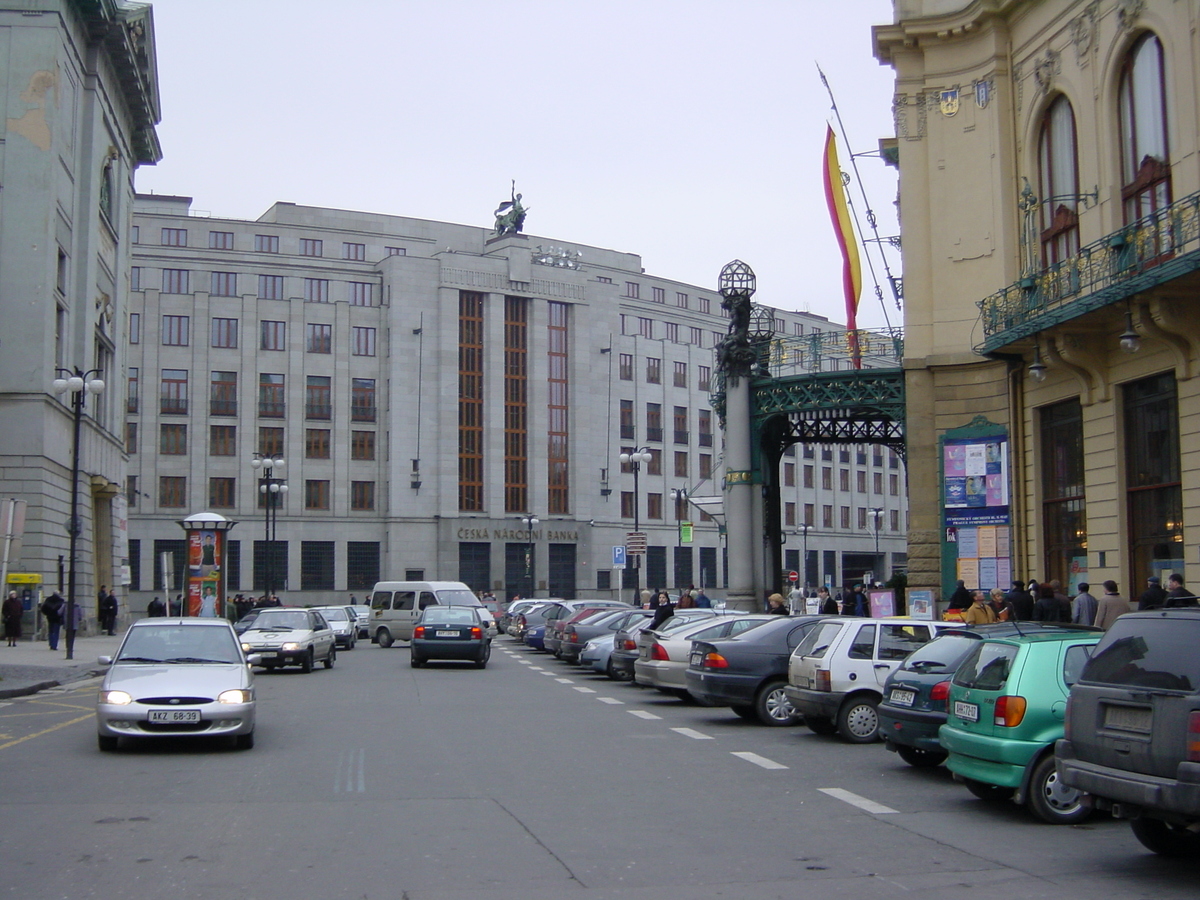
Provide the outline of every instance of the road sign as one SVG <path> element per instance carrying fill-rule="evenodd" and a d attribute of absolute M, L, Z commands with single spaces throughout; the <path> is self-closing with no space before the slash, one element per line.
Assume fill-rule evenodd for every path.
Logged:
<path fill-rule="evenodd" d="M 680 523 L 680 542 L 684 544 L 689 544 L 693 542 L 693 523 L 685 521 Z"/>
<path fill-rule="evenodd" d="M 794 571 L 789 571 L 788 578 L 790 582 L 794 583 L 798 582 L 799 578 L 798 572 Z"/>
<path fill-rule="evenodd" d="M 644 532 L 627 532 L 626 549 L 628 554 L 633 555 L 645 555 L 647 546 L 647 534 Z"/>
<path fill-rule="evenodd" d="M 626 566 L 626 546 L 612 546 L 612 567 L 616 569 L 624 569 Z"/>

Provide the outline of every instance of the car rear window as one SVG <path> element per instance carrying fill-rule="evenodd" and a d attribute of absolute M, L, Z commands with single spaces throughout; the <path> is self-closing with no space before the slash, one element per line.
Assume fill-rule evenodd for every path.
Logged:
<path fill-rule="evenodd" d="M 793 654 L 799 657 L 807 657 L 822 658 L 845 624 L 841 622 L 826 622 L 821 624 L 799 643 Z"/>
<path fill-rule="evenodd" d="M 1010 644 L 985 642 L 979 642 L 973 652 L 967 656 L 954 675 L 953 683 L 958 686 L 990 691 L 997 691 L 1003 689 L 1018 651 L 1016 646 Z"/>
<path fill-rule="evenodd" d="M 1139 617 L 1126 623 L 1118 620 L 1097 646 L 1080 679 L 1084 682 L 1186 691 L 1195 691 L 1200 683 L 1200 655 L 1196 651 L 1196 631 L 1182 626 L 1178 619 L 1168 618 L 1160 619 Z"/>
<path fill-rule="evenodd" d="M 902 671 L 912 671 L 917 673 L 940 674 L 952 674 L 970 651 L 978 647 L 979 640 L 958 635 L 946 635 L 929 642 L 912 653 L 900 667 Z"/>
<path fill-rule="evenodd" d="M 913 651 L 930 641 L 930 628 L 925 625 L 895 625 L 885 624 L 880 626 L 878 658 L 882 660 L 902 660 L 908 657 Z"/>
<path fill-rule="evenodd" d="M 480 607 L 482 604 L 479 600 L 471 591 L 459 590 L 451 590 L 440 590 L 436 592 L 437 600 L 439 603 L 447 605 Z"/>
<path fill-rule="evenodd" d="M 346 621 L 349 617 L 345 609 L 335 608 L 324 609 L 318 610 L 327 621 Z"/>

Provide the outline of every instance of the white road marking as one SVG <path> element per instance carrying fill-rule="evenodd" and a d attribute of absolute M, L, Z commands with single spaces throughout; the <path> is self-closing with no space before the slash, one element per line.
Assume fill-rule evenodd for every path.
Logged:
<path fill-rule="evenodd" d="M 681 735 L 697 740 L 709 740 L 714 739 L 710 736 L 702 733 L 690 728 L 682 727 L 673 727 L 671 730 Z"/>
<path fill-rule="evenodd" d="M 846 790 L 838 788 L 821 788 L 820 792 L 849 804 L 866 812 L 874 814 L 898 814 L 898 811 Z"/>
<path fill-rule="evenodd" d="M 530 665 L 530 671 L 545 671 L 543 667 L 535 666 Z"/>
<path fill-rule="evenodd" d="M 605 703 L 611 705 L 624 705 L 624 701 L 615 698 L 602 696 L 597 698 L 600 702 Z"/>
<path fill-rule="evenodd" d="M 559 683 L 568 684 L 572 684 L 574 680 L 567 678 L 556 678 L 555 680 Z"/>
<path fill-rule="evenodd" d="M 545 671 L 541 671 L 539 674 L 550 677 L 554 677 L 552 672 Z"/>
<path fill-rule="evenodd" d="M 650 720 L 658 720 L 662 718 L 655 714 L 642 710 L 627 710 L 630 714 L 643 719 Z"/>
<path fill-rule="evenodd" d="M 735 756 L 759 766 L 765 769 L 778 770 L 786 769 L 789 767 L 752 752 L 744 751 L 731 752 Z"/>
<path fill-rule="evenodd" d="M 343 751 L 339 753 L 335 766 L 334 793 L 365 793 L 365 749 L 360 748 L 356 750 Z"/>
<path fill-rule="evenodd" d="M 585 693 L 596 693 L 595 690 L 587 687 L 579 686 L 572 688 L 578 692 Z"/>

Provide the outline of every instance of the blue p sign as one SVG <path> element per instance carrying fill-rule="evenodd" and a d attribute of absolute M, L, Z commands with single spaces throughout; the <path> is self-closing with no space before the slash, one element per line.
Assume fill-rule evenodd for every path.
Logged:
<path fill-rule="evenodd" d="M 624 568 L 626 565 L 626 548 L 623 544 L 619 546 L 613 546 L 612 552 L 613 568 Z"/>

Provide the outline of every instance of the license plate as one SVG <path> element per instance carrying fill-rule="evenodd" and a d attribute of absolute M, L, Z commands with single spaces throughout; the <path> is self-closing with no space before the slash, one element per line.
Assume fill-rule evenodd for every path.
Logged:
<path fill-rule="evenodd" d="M 263 659 L 272 659 L 277 657 L 279 655 L 275 652 L 271 651 L 260 651 L 252 649 L 250 652 L 259 654 Z"/>
<path fill-rule="evenodd" d="M 890 694 L 890 701 L 893 705 L 908 707 L 912 706 L 916 696 L 915 692 L 909 690 L 893 689 Z"/>
<path fill-rule="evenodd" d="M 149 711 L 149 721 L 156 723 L 180 724 L 187 723 L 200 723 L 200 711 L 192 709 L 165 709 Z"/>
<path fill-rule="evenodd" d="M 1152 710 L 1147 708 L 1140 708 L 1112 705 L 1107 705 L 1105 709 L 1104 726 L 1110 728 L 1147 734 L 1152 731 Z"/>
<path fill-rule="evenodd" d="M 702 666 L 704 659 L 704 653 L 700 652 L 693 652 L 690 657 L 690 665 L 699 667 Z"/>
<path fill-rule="evenodd" d="M 954 712 L 955 716 L 964 720 L 972 722 L 977 722 L 979 718 L 979 707 L 975 704 L 956 701 L 954 704 Z"/>
<path fill-rule="evenodd" d="M 457 631 L 440 630 L 435 632 L 435 637 L 445 637 L 452 638 L 459 637 L 460 633 Z"/>

